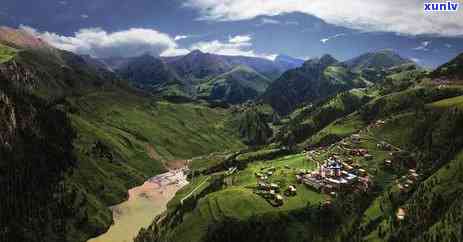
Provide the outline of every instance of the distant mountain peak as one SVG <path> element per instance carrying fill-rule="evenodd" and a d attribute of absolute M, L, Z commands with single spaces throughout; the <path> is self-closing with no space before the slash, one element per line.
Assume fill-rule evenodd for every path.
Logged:
<path fill-rule="evenodd" d="M 392 67 L 410 63 L 413 63 L 413 61 L 409 59 L 405 58 L 401 56 L 392 49 L 384 49 L 376 51 L 367 53 L 351 59 L 343 63 L 345 64 L 355 71 L 361 71 L 364 69 L 387 69 Z"/>
<path fill-rule="evenodd" d="M 304 64 L 304 60 L 292 57 L 288 55 L 282 54 L 281 54 L 277 56 L 273 62 L 279 66 L 280 66 L 281 69 L 285 71 L 290 69 L 294 69 L 299 67 L 303 65 Z"/>
<path fill-rule="evenodd" d="M 303 66 L 306 68 L 310 68 L 323 69 L 326 67 L 339 63 L 339 61 L 330 55 L 328 54 L 326 54 L 319 58 L 314 58 L 309 60 L 305 62 Z"/>
<path fill-rule="evenodd" d="M 386 48 L 384 49 L 380 49 L 376 51 L 371 52 L 373 53 L 389 53 L 396 54 L 396 51 L 394 49 L 390 48 Z"/>
<path fill-rule="evenodd" d="M 327 97 L 352 88 L 363 87 L 366 85 L 360 78 L 359 74 L 352 73 L 346 66 L 340 64 L 340 62 L 330 55 L 324 55 L 319 58 L 314 58 L 306 61 L 302 67 L 286 71 L 281 77 L 273 82 L 267 89 L 261 98 L 264 102 L 269 104 L 280 114 L 285 115 L 291 112 L 300 105 L 304 103 L 315 102 L 322 100 Z"/>
<path fill-rule="evenodd" d="M 322 65 L 330 65 L 334 64 L 338 62 L 339 61 L 332 56 L 328 54 L 326 54 L 324 55 L 319 59 L 321 60 L 319 60 Z"/>
<path fill-rule="evenodd" d="M 187 55 L 191 56 L 204 55 L 205 53 L 198 49 L 196 49 L 194 50 L 187 54 Z"/>

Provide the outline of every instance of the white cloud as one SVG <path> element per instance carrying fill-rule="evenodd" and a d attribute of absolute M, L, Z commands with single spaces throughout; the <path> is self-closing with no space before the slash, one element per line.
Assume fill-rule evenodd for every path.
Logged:
<path fill-rule="evenodd" d="M 413 62 L 418 63 L 420 63 L 422 60 L 418 58 L 410 58 Z"/>
<path fill-rule="evenodd" d="M 188 53 L 188 50 L 179 48 L 175 40 L 166 34 L 153 29 L 133 28 L 128 30 L 110 33 L 99 28 L 81 29 L 72 36 L 65 36 L 49 32 L 40 32 L 28 26 L 21 26 L 22 29 L 30 33 L 43 39 L 53 46 L 57 48 L 73 52 L 79 54 L 85 54 L 100 58 L 115 57 L 129 57 L 138 56 L 147 53 L 157 56 L 159 55 L 166 56 L 185 54 Z"/>
<path fill-rule="evenodd" d="M 429 51 L 429 47 L 431 43 L 431 41 L 422 41 L 420 45 L 412 49 L 414 50 Z"/>
<path fill-rule="evenodd" d="M 170 48 L 161 53 L 160 56 L 179 56 L 188 54 L 190 51 L 189 49 L 177 48 Z"/>
<path fill-rule="evenodd" d="M 81 14 L 80 17 L 84 19 L 85 19 L 89 18 L 89 15 L 85 14 Z"/>
<path fill-rule="evenodd" d="M 200 50 L 203 52 L 217 54 L 221 55 L 240 56 L 258 57 L 273 60 L 275 59 L 276 55 L 270 54 L 259 54 L 252 50 L 252 44 L 250 41 L 253 39 L 247 35 L 237 35 L 239 36 L 229 37 L 228 42 L 218 41 L 220 40 L 207 41 L 199 42 L 194 44 L 189 48 L 192 50 Z"/>
<path fill-rule="evenodd" d="M 66 5 L 69 3 L 66 1 L 59 1 L 58 3 L 62 5 Z"/>
<path fill-rule="evenodd" d="M 329 41 L 334 39 L 347 35 L 344 33 L 339 33 L 341 34 L 337 34 L 326 38 L 321 39 L 320 41 L 324 44 L 325 44 Z"/>
<path fill-rule="evenodd" d="M 448 44 L 443 45 L 448 48 L 452 48 L 453 46 L 452 45 L 447 43 Z"/>
<path fill-rule="evenodd" d="M 323 44 L 324 44 L 329 41 L 329 38 L 324 38 L 320 40 Z"/>
<path fill-rule="evenodd" d="M 348 1 L 342 0 L 284 0 L 187 0 L 185 5 L 199 10 L 202 16 L 202 19 L 220 21 L 230 21 L 250 19 L 263 15 L 272 16 L 293 12 L 301 12 L 319 17 L 329 23 L 351 28 L 367 31 L 382 31 L 416 35 L 419 34 L 435 34 L 445 36 L 452 36 L 463 35 L 463 15 L 461 11 L 454 13 L 425 13 L 423 10 L 423 1 L 415 0 L 390 0 L 386 1 L 382 0 L 352 0 Z M 456 0 L 459 2 L 463 0 Z"/>
<path fill-rule="evenodd" d="M 236 35 L 238 36 L 230 37 L 229 38 L 229 42 L 232 43 L 236 43 L 234 44 L 241 43 L 247 43 L 251 41 L 253 39 L 248 35 Z"/>
<path fill-rule="evenodd" d="M 190 37 L 186 35 L 178 35 L 176 36 L 175 36 L 174 40 L 176 41 L 188 38 Z"/>
<path fill-rule="evenodd" d="M 224 55 L 260 57 L 274 60 L 273 59 L 277 56 L 272 54 L 260 54 L 255 52 L 252 48 L 252 37 L 249 35 L 238 35 L 229 37 L 228 41 L 222 41 L 216 40 L 199 42 L 192 45 L 188 49 L 179 47 L 175 40 L 183 39 L 184 36 L 179 35 L 173 38 L 166 34 L 157 31 L 153 29 L 147 29 L 135 28 L 123 31 L 109 33 L 99 28 L 87 29 L 81 29 L 72 36 L 63 36 L 55 33 L 45 32 L 40 32 L 33 28 L 22 25 L 20 28 L 35 36 L 39 37 L 53 46 L 57 48 L 83 55 L 89 55 L 100 58 L 117 57 L 133 57 L 148 53 L 155 56 L 175 56 L 188 54 L 192 50 L 198 49 L 205 52 Z"/>

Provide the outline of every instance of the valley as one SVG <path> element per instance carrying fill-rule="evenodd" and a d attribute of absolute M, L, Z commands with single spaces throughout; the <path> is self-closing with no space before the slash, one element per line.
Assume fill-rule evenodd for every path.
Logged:
<path fill-rule="evenodd" d="M 462 54 L 434 70 L 428 70 L 390 50 L 380 50 L 342 61 L 328 55 L 303 61 L 287 56 L 279 56 L 272 60 L 255 57 L 231 56 L 207 53 L 197 50 L 176 57 L 159 57 L 146 54 L 130 58 L 92 58 L 57 49 L 24 31 L 1 27 L 0 36 L 0 191 L 9 195 L 1 204 L 0 235 L 12 241 L 128 242 L 273 241 L 456 241 L 462 237 L 463 137 L 461 126 L 463 118 Z"/>

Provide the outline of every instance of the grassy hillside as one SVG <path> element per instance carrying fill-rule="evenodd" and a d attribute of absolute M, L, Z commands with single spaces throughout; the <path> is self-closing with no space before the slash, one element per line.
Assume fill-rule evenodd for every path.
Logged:
<path fill-rule="evenodd" d="M 202 82 L 198 87 L 198 96 L 209 100 L 220 101 L 235 104 L 244 102 L 248 100 L 252 100 L 262 94 L 271 82 L 271 80 L 247 66 L 237 66 L 230 71 L 218 76 Z"/>
<path fill-rule="evenodd" d="M 272 159 L 258 160 L 248 164 L 247 167 L 224 179 L 225 184 L 208 192 L 195 194 L 197 202 L 182 206 L 176 202 L 177 212 L 171 207 L 169 214 L 176 214 L 175 219 L 161 222 L 156 228 L 156 235 L 150 233 L 150 230 L 142 230 L 137 241 L 302 241 L 345 241 L 346 236 L 356 220 L 358 211 L 365 209 L 374 197 L 366 193 L 339 193 L 339 197 L 332 197 L 319 193 L 304 185 L 296 183 L 295 173 L 301 169 L 315 170 L 316 164 L 304 154 L 295 154 Z M 376 148 L 376 140 L 366 134 L 359 147 L 368 149 L 373 156 L 372 160 L 354 157 L 358 163 L 374 176 L 376 195 L 393 184 L 393 172 L 382 169 L 383 160 L 389 156 L 387 151 Z M 293 197 L 285 197 L 283 207 L 273 207 L 263 198 L 252 192 L 256 184 L 255 173 L 260 172 L 265 172 L 269 169 L 276 169 L 270 180 L 284 187 L 290 184 L 296 184 L 297 195 Z M 329 148 L 317 150 L 318 154 L 311 158 L 322 161 L 335 152 L 344 158 L 351 156 L 343 152 L 338 144 Z M 333 201 L 332 207 L 326 207 L 321 204 L 328 199 Z M 178 196 L 186 196 L 182 191 Z"/>
<path fill-rule="evenodd" d="M 265 102 L 269 104 L 280 114 L 285 115 L 289 114 L 304 104 L 318 103 L 341 92 L 360 87 L 365 87 L 368 83 L 359 75 L 352 72 L 346 67 L 329 55 L 325 55 L 319 59 L 313 59 L 305 62 L 302 67 L 287 71 L 278 79 L 271 84 L 264 94 L 262 98 Z"/>
<path fill-rule="evenodd" d="M 21 49 L 18 44 L 18 51 L 0 45 L 0 192 L 7 195 L 0 202 L 0 237 L 10 241 L 84 241 L 103 232 L 112 222 L 112 213 L 107 207 L 126 199 L 128 189 L 165 170 L 179 161 L 195 157 L 191 163 L 190 183 L 177 193 L 165 213 L 156 218 L 150 228 L 141 231 L 135 242 L 194 241 L 295 241 L 457 241 L 462 237 L 463 167 L 463 87 L 449 84 L 424 86 L 425 79 L 445 77 L 459 75 L 460 57 L 449 63 L 450 68 L 427 76 L 419 70 L 405 68 L 395 72 L 384 71 L 391 64 L 383 58 L 358 61 L 362 68 L 379 68 L 387 80 L 378 81 L 373 85 L 329 56 L 307 62 L 300 68 L 288 72 L 272 85 L 264 99 L 283 114 L 290 114 L 282 122 L 268 105 L 247 103 L 229 109 L 213 108 L 200 102 L 171 102 L 131 88 L 112 73 L 89 64 L 85 58 L 51 48 Z M 314 171 L 318 163 L 333 157 L 350 164 L 352 172 L 359 176 L 368 176 L 368 186 L 357 184 L 332 192 L 323 193 L 297 182 L 296 174 Z M 220 56 L 207 55 L 196 51 L 187 56 L 187 60 L 177 66 L 184 75 L 195 74 L 191 82 L 199 82 L 232 69 L 231 63 L 221 62 L 214 66 Z M 211 83 L 203 83 L 207 89 L 218 83 L 238 81 L 241 86 L 262 90 L 264 86 L 248 80 L 263 77 L 251 70 L 239 68 Z M 297 142 L 311 152 L 300 152 L 292 148 Z M 296 194 L 285 193 L 290 185 L 296 187 Z M 367 150 L 369 156 L 359 154 L 358 149 Z M 175 94 L 182 91 L 175 86 L 170 91 Z M 34 38 L 29 36 L 27 42 L 33 44 Z M 259 183 L 260 179 L 268 181 L 269 185 Z M 289 113 L 304 104 L 308 106 Z"/>
<path fill-rule="evenodd" d="M 339 94 L 334 97 L 316 105 L 306 107 L 295 111 L 291 117 L 290 121 L 281 128 L 279 130 L 277 137 L 277 141 L 287 144 L 292 139 L 297 143 L 302 143 L 311 137 L 319 131 L 337 119 L 354 112 L 374 97 L 376 93 L 363 89 L 355 89 L 350 91 Z"/>
<path fill-rule="evenodd" d="M 463 134 L 459 126 L 463 121 L 462 100 L 463 90 L 460 86 L 437 87 L 421 87 L 419 83 L 411 79 L 412 87 L 382 95 L 381 86 L 372 88 L 362 95 L 343 98 L 341 94 L 315 106 L 309 106 L 290 115 L 291 120 L 283 122 L 283 127 L 294 127 L 309 123 L 320 124 L 303 144 L 314 146 L 322 145 L 311 158 L 323 160 L 334 154 L 342 160 L 352 159 L 355 165 L 366 170 L 372 182 L 372 188 L 366 193 L 358 191 L 339 192 L 334 196 L 322 195 L 303 186 L 297 186 L 298 193 L 297 197 L 285 197 L 283 207 L 275 208 L 266 203 L 252 190 L 256 183 L 255 173 L 275 168 L 275 172 L 270 179 L 284 186 L 294 183 L 294 170 L 302 168 L 313 169 L 314 163 L 306 161 L 305 155 L 298 154 L 277 158 L 262 157 L 262 161 L 246 158 L 272 151 L 268 150 L 259 150 L 234 156 L 235 161 L 245 161 L 236 173 L 230 175 L 225 172 L 213 174 L 205 186 L 195 191 L 190 201 L 182 205 L 177 198 L 170 208 L 166 219 L 139 234 L 138 241 L 359 241 L 454 241 L 461 236 L 461 175 L 461 152 L 463 148 Z M 371 158 L 353 156 L 345 145 L 368 150 Z M 394 77 L 398 81 L 416 78 L 410 73 L 397 73 Z M 415 169 L 419 173 L 417 181 L 410 181 L 410 169 Z M 396 214 L 400 207 L 405 213 L 405 219 L 399 221 Z M 354 132 L 360 136 L 359 144 L 353 144 L 351 136 Z M 364 102 L 355 102 L 356 98 L 366 96 L 371 97 Z M 382 143 L 391 144 L 391 150 L 381 147 Z M 196 181 L 188 190 L 192 191 L 199 185 Z M 394 165 L 389 167 L 384 163 L 390 159 Z M 282 135 L 292 130 L 280 128 Z M 331 200 L 330 206 L 324 206 L 325 199 Z M 188 192 L 182 193 L 178 196 L 184 197 Z M 321 115 L 326 112 L 331 115 Z"/>
<path fill-rule="evenodd" d="M 377 120 L 397 119 L 394 115 L 403 113 L 406 114 L 416 110 L 423 111 L 428 104 L 437 107 L 441 106 L 444 110 L 450 107 L 450 104 L 455 104 L 459 103 L 460 97 L 463 93 L 463 89 L 458 86 L 441 88 L 431 87 L 421 87 L 417 87 L 381 96 L 379 96 L 378 91 L 372 91 L 372 95 L 377 97 L 362 106 L 356 111 L 347 116 L 343 116 L 337 120 L 326 125 L 322 129 L 307 140 L 303 145 L 322 145 L 332 143 L 352 134 L 371 123 Z M 435 103 L 436 100 L 442 100 Z M 397 132 L 402 133 L 399 129 Z"/>
<path fill-rule="evenodd" d="M 207 107 L 197 103 L 176 104 L 153 98 L 149 95 L 132 89 L 123 81 L 117 79 L 113 74 L 88 64 L 85 59 L 71 53 L 56 50 L 24 49 L 9 60 L 0 64 L 0 95 L 8 108 L 5 112 L 5 135 L 0 138 L 2 149 L 7 149 L 16 135 L 21 133 L 21 138 L 30 142 L 18 143 L 17 148 L 31 153 L 24 157 L 24 177 L 31 177 L 31 183 L 50 176 L 55 179 L 35 190 L 28 182 L 12 189 L 23 189 L 24 197 L 18 197 L 18 204 L 29 195 L 45 202 L 59 195 L 59 200 L 45 207 L 43 213 L 51 213 L 40 220 L 33 220 L 43 223 L 44 227 L 53 226 L 57 219 L 67 230 L 46 229 L 28 222 L 29 217 L 19 218 L 10 231 L 18 234 L 6 234 L 16 241 L 30 241 L 29 236 L 48 230 L 42 237 L 47 241 L 84 241 L 103 232 L 112 223 L 112 215 L 108 207 L 126 199 L 128 189 L 165 170 L 172 160 L 185 159 L 225 149 L 238 149 L 244 146 L 233 128 L 224 124 L 231 116 L 227 110 Z M 1 167 L 2 171 L 15 166 L 15 160 L 8 158 Z M 8 182 L 15 179 L 14 172 L 4 172 L 9 175 L 2 181 Z M 43 163 L 37 159 L 49 160 L 51 171 L 44 169 Z M 10 224 L 15 211 L 11 212 L 3 222 Z M 31 150 L 27 147 L 42 147 L 45 154 L 35 154 L 43 151 Z M 61 210 L 47 210 L 61 202 Z M 23 228 L 31 231 L 20 234 L 22 224 L 30 224 Z M 51 147 L 40 145 L 48 139 Z M 46 115 L 59 116 L 56 122 Z M 64 166 L 55 169 L 55 164 Z M 16 123 L 30 127 L 16 126 Z M 40 208 L 29 209 L 36 212 Z M 54 189 L 61 189 L 56 194 Z"/>
<path fill-rule="evenodd" d="M 0 44 L 0 63 L 2 63 L 8 61 L 16 55 L 17 50 L 14 49 L 10 47 Z"/>
<path fill-rule="evenodd" d="M 448 79 L 461 82 L 461 81 L 463 77 L 463 72 L 461 68 L 463 64 L 463 54 L 460 54 L 451 61 L 441 66 L 431 73 L 431 77 L 435 78 L 444 79 Z"/>
<path fill-rule="evenodd" d="M 463 135 L 459 130 L 457 123 L 461 122 L 463 116 L 461 111 L 454 110 L 452 105 L 448 105 L 447 109 L 443 109 L 443 103 L 452 103 L 453 98 L 428 105 L 430 111 L 436 113 L 428 114 L 428 120 L 422 120 L 422 116 L 411 113 L 402 115 L 393 120 L 376 133 L 381 134 L 383 139 L 392 140 L 421 154 L 418 163 L 418 167 L 423 173 L 422 181 L 416 188 L 404 193 L 395 188 L 383 196 L 381 203 L 382 210 L 376 212 L 377 218 L 364 233 L 365 239 L 377 241 L 459 241 L 454 239 L 461 237 L 461 192 L 463 181 L 461 176 L 463 168 L 461 162 L 463 161 L 461 153 L 463 146 L 462 139 Z M 402 221 L 396 221 L 394 212 L 400 207 L 406 210 L 406 218 Z M 433 136 L 433 143 L 429 142 L 429 136 Z M 406 127 L 411 127 L 415 127 L 405 132 Z M 389 211 L 389 214 L 382 211 Z"/>
<path fill-rule="evenodd" d="M 383 50 L 375 52 L 367 53 L 360 56 L 354 58 L 345 62 L 347 66 L 349 66 L 353 71 L 360 72 L 366 69 L 371 69 L 378 70 L 387 69 L 396 66 L 410 63 L 414 63 L 412 61 L 404 58 L 395 53 L 391 50 Z"/>
<path fill-rule="evenodd" d="M 82 97 L 71 99 L 69 107 L 77 109 L 70 116 L 78 135 L 74 143 L 77 156 L 80 162 L 73 174 L 68 178 L 72 188 L 83 193 L 89 202 L 90 208 L 85 208 L 87 212 L 84 218 L 90 221 L 86 225 L 93 234 L 101 232 L 102 226 L 107 227 L 111 221 L 104 207 L 118 203 L 126 196 L 127 189 L 142 183 L 148 178 L 165 170 L 171 160 L 186 159 L 224 149 L 237 149 L 243 146 L 236 135 L 231 130 L 227 130 L 223 123 L 229 116 L 226 110 L 212 109 L 200 105 L 190 104 L 175 104 L 161 101 L 157 102 L 122 91 L 92 93 Z M 118 97 L 124 96 L 123 101 Z"/>
<path fill-rule="evenodd" d="M 254 146 L 262 145 L 266 144 L 273 135 L 273 131 L 270 127 L 268 123 L 270 122 L 271 115 L 262 110 L 258 107 L 253 106 L 242 111 L 235 112 L 233 117 L 228 123 L 229 126 L 237 128 L 241 138 L 243 142 L 249 145 Z"/>
<path fill-rule="evenodd" d="M 273 207 L 264 199 L 253 192 L 256 182 L 255 173 L 267 169 L 271 166 L 276 167 L 277 170 L 271 180 L 285 187 L 290 184 L 296 184 L 295 176 L 289 174 L 299 169 L 304 169 L 313 168 L 314 164 L 306 161 L 304 155 L 300 154 L 278 157 L 271 160 L 259 161 L 249 164 L 246 168 L 224 178 L 224 184 L 217 185 L 217 182 L 212 182 L 220 174 L 212 174 L 214 178 L 210 178 L 207 184 L 197 181 L 199 180 L 203 181 L 207 178 L 195 178 L 198 180 L 189 185 L 179 192 L 169 205 L 169 211 L 173 214 L 184 213 L 182 222 L 170 230 L 166 230 L 162 237 L 161 241 L 204 241 L 208 235 L 208 230 L 212 228 L 215 224 L 220 224 L 229 220 L 247 221 L 253 217 L 268 214 L 288 214 L 294 211 L 305 207 L 309 203 L 317 203 L 323 200 L 323 196 L 315 192 L 300 185 L 296 185 L 298 190 L 298 196 L 287 198 L 284 205 L 280 207 Z M 192 197 L 195 201 L 193 207 L 190 205 L 181 205 L 178 201 L 202 184 L 203 188 L 199 191 L 196 191 Z M 140 239 L 147 236 L 142 234 Z"/>

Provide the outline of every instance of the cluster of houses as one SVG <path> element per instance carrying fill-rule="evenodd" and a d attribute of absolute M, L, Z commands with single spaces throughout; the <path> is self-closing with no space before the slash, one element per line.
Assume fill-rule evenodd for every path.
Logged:
<path fill-rule="evenodd" d="M 277 168 L 271 167 L 264 172 L 256 172 L 257 181 L 258 181 L 255 193 L 259 195 L 266 199 L 271 205 L 276 206 L 280 206 L 284 204 L 284 198 L 282 194 L 288 197 L 297 195 L 297 191 L 296 186 L 290 185 L 284 190 L 279 184 L 270 182 L 269 179 L 273 174 Z"/>
<path fill-rule="evenodd" d="M 370 160 L 374 158 L 368 149 L 358 147 L 362 140 L 361 131 L 358 133 L 354 134 L 329 147 L 318 147 L 318 148 L 305 151 L 308 162 L 312 162 L 316 163 L 316 170 L 298 170 L 295 175 L 298 183 L 303 184 L 313 189 L 323 193 L 334 195 L 338 192 L 343 191 L 361 191 L 365 192 L 369 190 L 372 184 L 371 175 L 357 162 L 357 159 Z M 256 193 L 268 200 L 272 205 L 279 206 L 284 203 L 284 196 L 294 196 L 297 192 L 295 186 L 281 187 L 277 184 L 270 181 L 276 170 L 274 167 L 266 167 L 255 173 L 258 182 L 257 186 Z M 400 184 L 401 190 L 405 190 L 412 186 L 417 180 L 419 176 L 414 169 L 409 171 Z M 402 150 L 384 141 L 378 141 L 376 147 L 381 150 L 390 152 L 389 155 L 394 157 L 394 153 Z M 379 127 L 385 125 L 387 121 L 378 120 L 370 124 L 371 127 Z M 386 166 L 392 166 L 394 165 L 392 160 L 384 160 Z M 322 162 L 320 158 L 329 150 L 330 154 L 328 158 L 324 157 Z M 373 175 L 378 169 L 371 169 Z"/>
<path fill-rule="evenodd" d="M 255 174 L 258 179 L 258 180 L 263 181 L 267 181 L 273 174 L 276 170 L 276 168 L 275 167 L 271 167 L 269 168 L 268 168 L 264 171 L 260 172 L 256 172 L 256 174 Z"/>
<path fill-rule="evenodd" d="M 367 126 L 367 130 L 368 130 L 372 128 L 379 128 L 385 125 L 386 123 L 386 121 L 384 120 L 376 120 L 376 121 L 371 123 Z"/>
<path fill-rule="evenodd" d="M 419 174 L 417 173 L 415 169 L 410 169 L 407 174 L 401 177 L 401 182 L 400 180 L 397 184 L 398 187 L 401 192 L 406 192 L 410 190 L 417 182 L 419 178 Z"/>
<path fill-rule="evenodd" d="M 295 186 L 293 185 L 289 185 L 287 189 L 282 193 L 282 189 L 279 185 L 275 183 L 259 182 L 257 187 L 256 194 L 257 194 L 265 198 L 268 202 L 274 206 L 280 206 L 284 204 L 284 199 L 282 194 L 289 197 L 290 196 L 294 196 L 297 194 L 297 190 Z"/>
<path fill-rule="evenodd" d="M 448 79 L 442 78 L 436 78 L 438 79 L 433 79 L 432 82 L 433 85 L 438 86 L 439 89 L 446 88 L 451 85 L 452 85 L 452 81 Z"/>
<path fill-rule="evenodd" d="M 370 160 L 374 157 L 370 154 L 369 153 L 367 149 L 357 148 L 359 149 L 354 149 L 350 150 L 350 155 L 358 157 L 362 157 L 366 159 L 366 160 Z"/>

